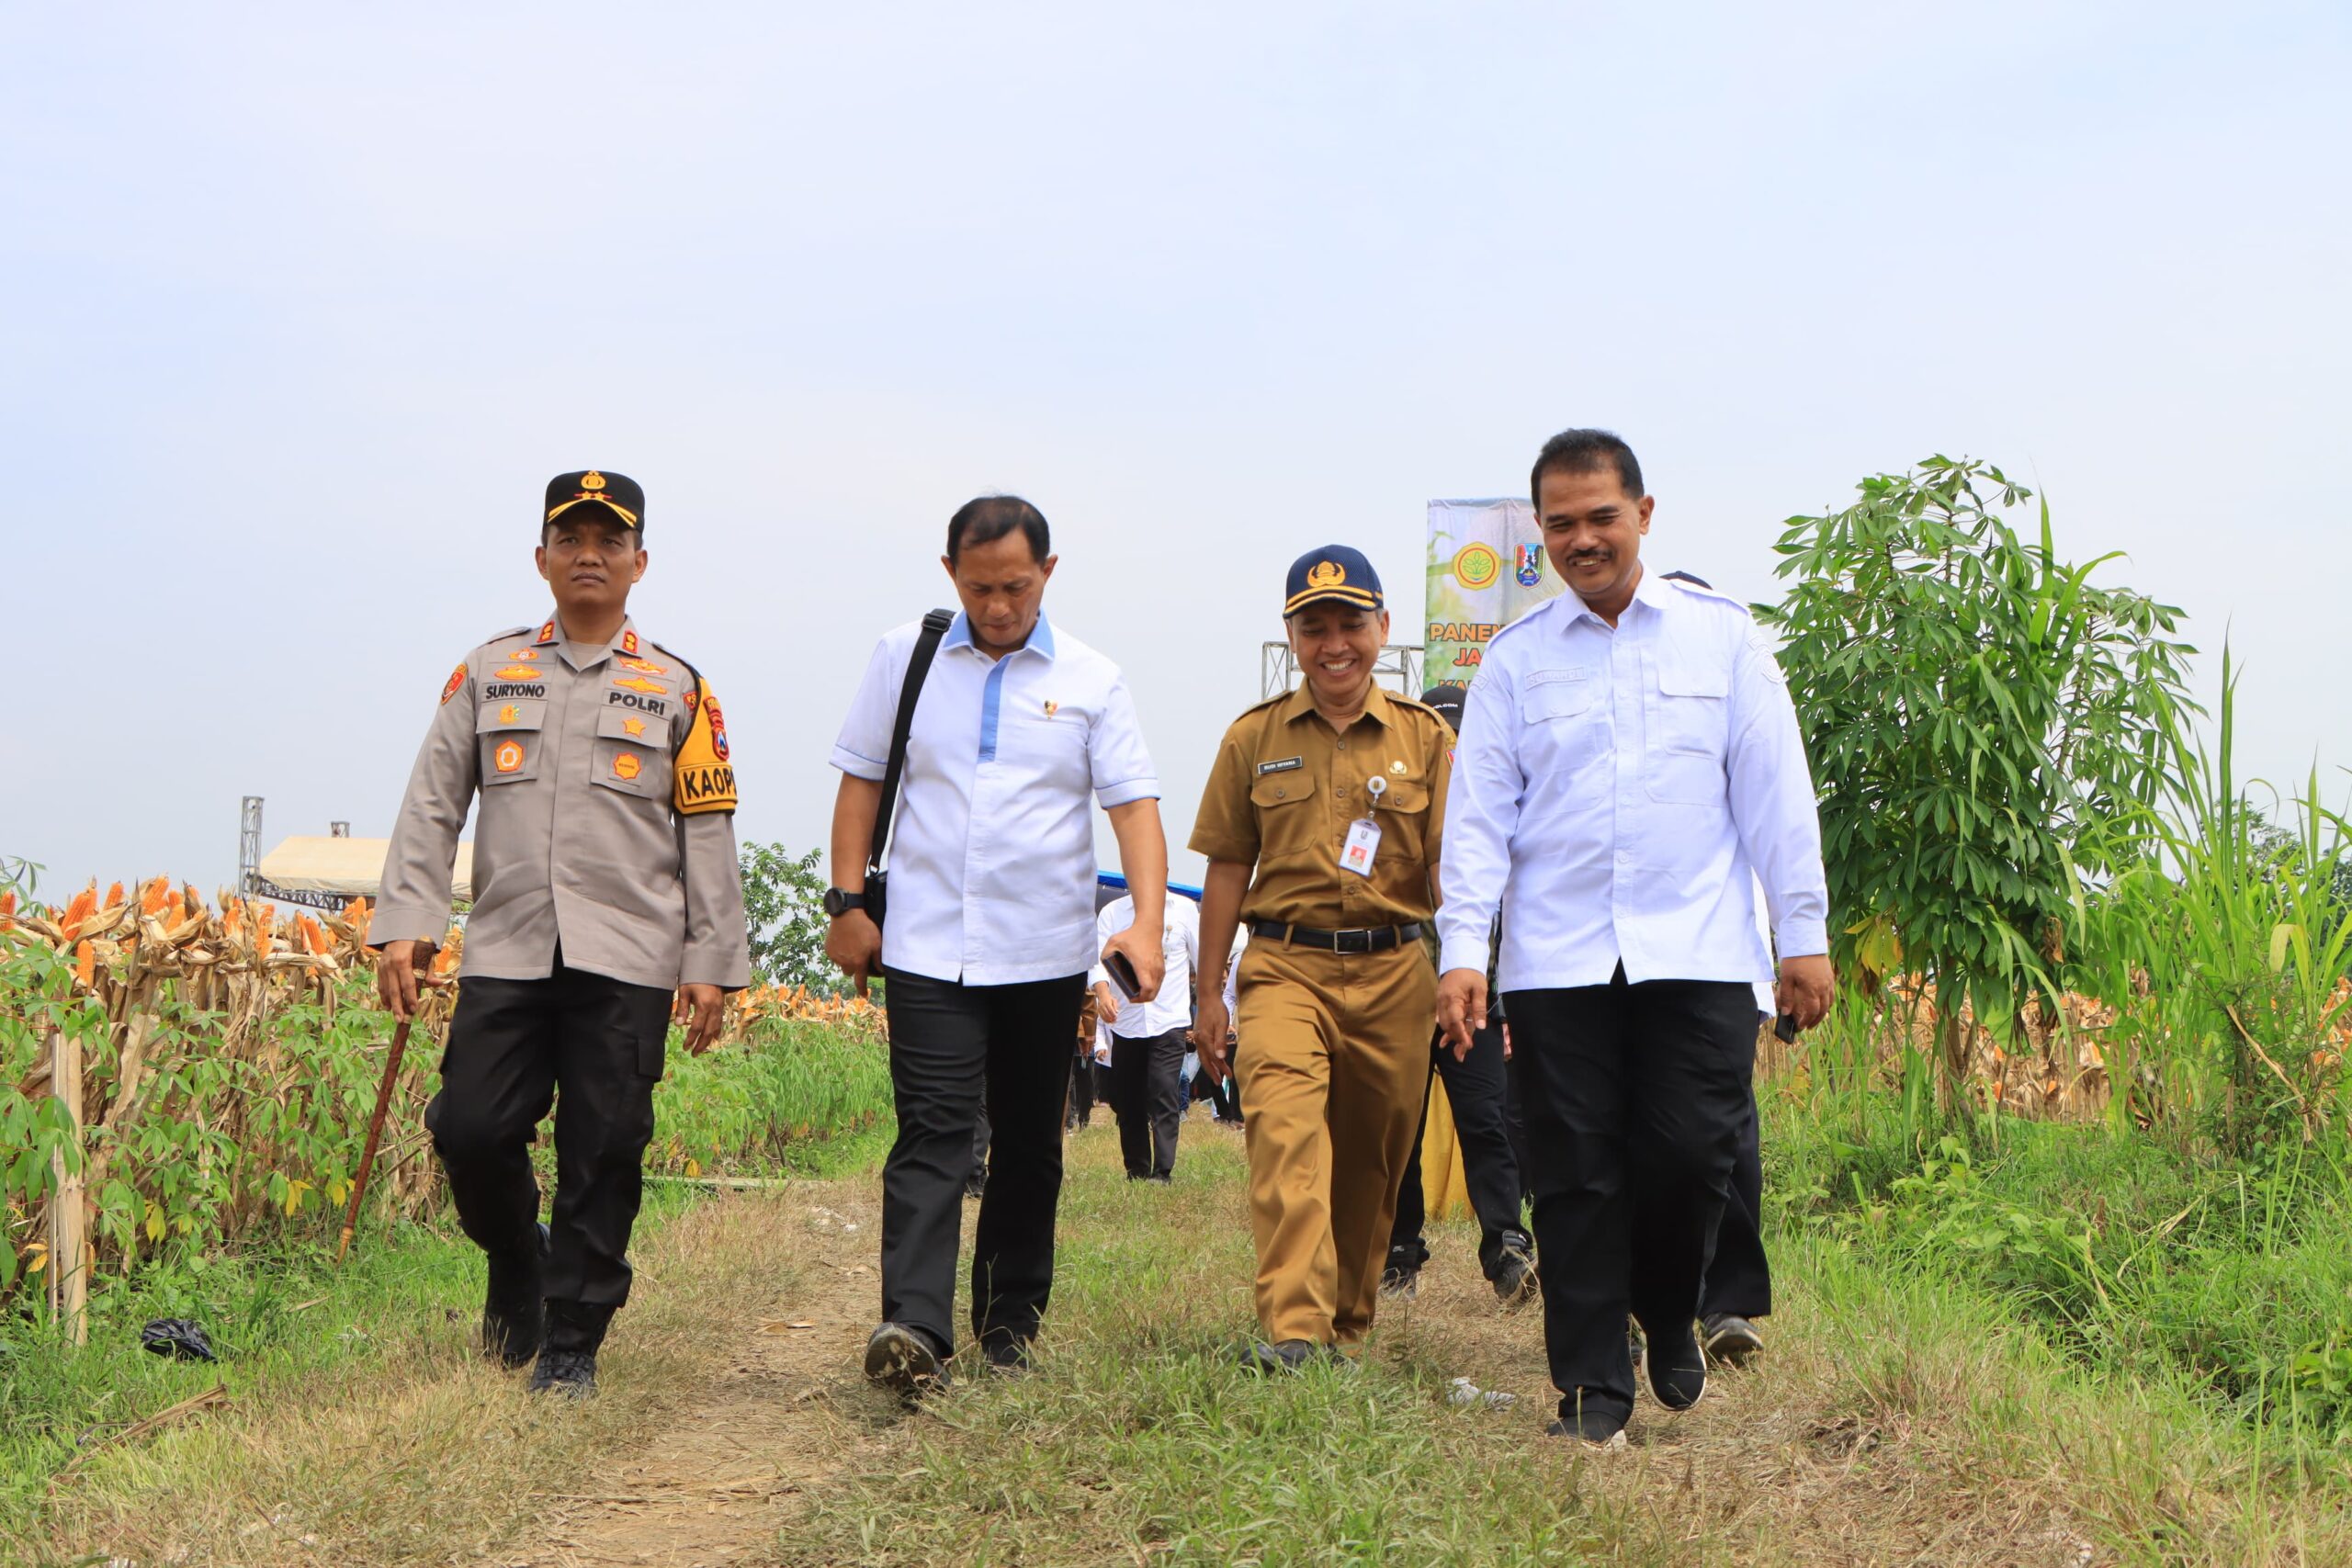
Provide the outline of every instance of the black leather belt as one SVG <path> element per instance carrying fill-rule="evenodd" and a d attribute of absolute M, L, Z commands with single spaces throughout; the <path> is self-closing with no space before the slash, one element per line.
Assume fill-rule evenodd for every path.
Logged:
<path fill-rule="evenodd" d="M 1331 931 L 1299 927 L 1264 919 L 1253 919 L 1249 923 L 1252 935 L 1340 953 L 1372 953 L 1388 951 L 1420 939 L 1423 928 L 1419 922 L 1389 927 Z"/>

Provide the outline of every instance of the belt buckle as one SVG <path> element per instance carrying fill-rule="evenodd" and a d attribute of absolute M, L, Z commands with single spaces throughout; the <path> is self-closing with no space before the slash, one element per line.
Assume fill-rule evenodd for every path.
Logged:
<path fill-rule="evenodd" d="M 1353 929 L 1335 932 L 1335 952 L 1341 953 L 1368 953 L 1372 951 L 1371 941 L 1374 933 L 1368 929 Z"/>

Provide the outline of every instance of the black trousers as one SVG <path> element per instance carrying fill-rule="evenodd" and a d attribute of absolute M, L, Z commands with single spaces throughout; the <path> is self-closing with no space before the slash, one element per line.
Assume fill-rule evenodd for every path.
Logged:
<path fill-rule="evenodd" d="M 1768 1317 L 1772 1308 L 1770 1268 L 1760 1231 L 1762 1176 L 1758 1113 L 1751 1085 L 1731 1173 L 1729 1193 L 1717 1233 L 1715 1247 L 1702 1289 L 1701 1311 L 1702 1317 L 1726 1314 L 1749 1318 Z"/>
<path fill-rule="evenodd" d="M 1745 983 L 1669 980 L 1627 984 L 1621 967 L 1607 986 L 1510 992 L 1506 999 L 1525 1121 L 1550 1371 L 1566 1417 L 1578 1401 L 1630 1413 L 1634 1384 L 1624 1325 L 1629 1310 L 1656 1347 L 1690 1333 L 1729 1187 L 1743 1121 L 1748 1115 L 1756 1032 L 1754 989 Z"/>
<path fill-rule="evenodd" d="M 1171 1176 L 1183 1108 L 1182 1068 L 1185 1049 L 1184 1032 L 1182 1028 L 1146 1037 L 1113 1035 L 1111 1070 L 1112 1105 L 1116 1119 L 1125 1174 L 1131 1179 Z"/>
<path fill-rule="evenodd" d="M 1084 993 L 1084 975 L 1019 985 L 974 987 L 889 970 L 886 999 L 898 1134 L 884 1169 L 881 1271 L 882 1317 L 924 1330 L 944 1353 L 953 1351 L 952 1307 L 964 1188 L 973 1169 L 975 1123 L 984 1100 L 993 1136 L 976 1228 L 972 1286 L 972 1331 L 983 1339 L 1010 1344 L 1034 1338 L 1049 1298 L 1053 1268 L 1055 1219 L 1063 1170 L 1062 1120 L 1069 1050 Z"/>
<path fill-rule="evenodd" d="M 1081 1051 L 1073 1056 L 1065 1123 L 1070 1129 L 1089 1126 L 1095 1100 L 1095 1077 L 1091 1053 Z"/>
<path fill-rule="evenodd" d="M 537 1127 L 554 1101 L 557 1179 L 550 1224 L 552 1247 L 543 1276 L 543 1294 L 560 1309 L 548 1340 L 559 1348 L 594 1348 L 605 1321 L 628 1299 L 632 1277 L 626 1252 L 641 1198 L 642 1156 L 653 1131 L 652 1092 L 662 1069 L 673 993 L 564 966 L 559 953 L 553 975 L 538 981 L 469 977 L 461 986 L 442 1062 L 442 1084 L 424 1117 L 467 1235 L 488 1253 L 513 1258 L 536 1247 L 539 1194 L 528 1151 Z"/>
<path fill-rule="evenodd" d="M 1519 1168 L 1507 1122 L 1509 1079 L 1499 1026 L 1476 1031 L 1471 1051 L 1458 1063 L 1441 1033 L 1432 1041 L 1433 1075 L 1443 1083 L 1461 1145 L 1471 1205 L 1481 1224 L 1480 1262 L 1491 1280 L 1500 1267 L 1508 1240 L 1521 1234 L 1522 1198 Z M 1402 1176 L 1391 1240 L 1390 1266 L 1419 1269 L 1430 1255 L 1421 1235 L 1426 1215 L 1420 1161 L 1421 1139 L 1427 1129 L 1428 1098 L 1425 1094 L 1420 1122 Z"/>

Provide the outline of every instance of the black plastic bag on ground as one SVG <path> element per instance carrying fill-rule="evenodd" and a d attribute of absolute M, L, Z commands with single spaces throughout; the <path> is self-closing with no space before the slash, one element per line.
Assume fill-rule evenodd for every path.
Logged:
<path fill-rule="evenodd" d="M 157 1319 L 145 1324 L 141 1332 L 141 1344 L 151 1352 L 181 1359 L 214 1361 L 218 1359 L 204 1331 L 193 1322 L 181 1319 Z"/>

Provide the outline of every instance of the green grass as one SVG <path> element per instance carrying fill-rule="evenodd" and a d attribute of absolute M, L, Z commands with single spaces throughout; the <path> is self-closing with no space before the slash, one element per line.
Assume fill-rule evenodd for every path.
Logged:
<path fill-rule="evenodd" d="M 893 1115 L 887 1048 L 879 1039 L 806 1021 L 763 1020 L 753 1025 L 748 1041 L 692 1057 L 673 1046 L 667 1072 L 656 1093 L 657 1134 L 649 1155 L 649 1168 L 675 1173 L 708 1171 L 749 1175 L 844 1169 L 840 1150 L 826 1145 L 845 1139 L 879 1134 L 887 1147 Z"/>
<path fill-rule="evenodd" d="M 363 1383 L 421 1342 L 464 1340 L 480 1308 L 484 1277 L 481 1254 L 451 1225 L 401 1224 L 386 1232 L 363 1233 L 341 1270 L 333 1264 L 333 1231 L 282 1241 L 269 1249 L 178 1257 L 93 1294 L 86 1346 L 63 1345 L 51 1325 L 20 1315 L 0 1321 L 0 1542 L 37 1540 L 40 1509 L 60 1472 L 108 1452 L 106 1439 L 134 1422 L 221 1383 L 233 1404 L 317 1379 Z M 221 1359 L 209 1364 L 171 1359 L 145 1351 L 138 1340 L 141 1325 L 155 1317 L 186 1317 L 203 1326 Z M 657 1226 L 682 1209 L 684 1199 L 650 1191 L 644 1226 Z"/>
<path fill-rule="evenodd" d="M 1780 1204 L 1773 1244 L 1781 1300 L 1761 1371 L 1723 1376 L 1697 1413 L 1669 1419 L 1644 1401 L 1627 1456 L 1593 1461 L 1541 1435 L 1551 1412 L 1537 1314 L 1499 1314 L 1474 1272 L 1475 1234 L 1459 1223 L 1440 1226 L 1419 1300 L 1386 1307 L 1365 1362 L 1265 1382 L 1238 1372 L 1228 1353 L 1251 1329 L 1239 1141 L 1189 1122 L 1173 1190 L 1130 1187 L 1101 1133 L 1074 1142 L 1054 1302 L 1035 1375 L 966 1384 L 893 1430 L 780 1543 L 788 1562 L 1494 1563 L 1917 1562 L 1982 1563 L 2104 1562 L 2352 1562 L 2352 1486 L 2167 1357 L 2120 1344 L 2103 1348 L 2027 1303 L 2022 1285 L 1941 1253 L 1907 1250 L 1858 1224 L 1850 1204 Z M 2084 1196 L 2114 1188 L 2131 1213 L 2152 1212 L 2174 1191 L 2158 1164 L 2055 1139 L 2018 1158 L 2016 1179 Z M 1817 1134 L 1781 1117 L 1776 1182 L 1800 1181 L 1837 1156 Z M 2174 1306 L 2227 1333 L 2260 1308 L 2220 1300 L 2221 1278 L 2198 1301 L 2184 1277 Z M 1509 1411 L 1453 1408 L 1444 1397 L 1455 1375 L 1518 1395 Z"/>

